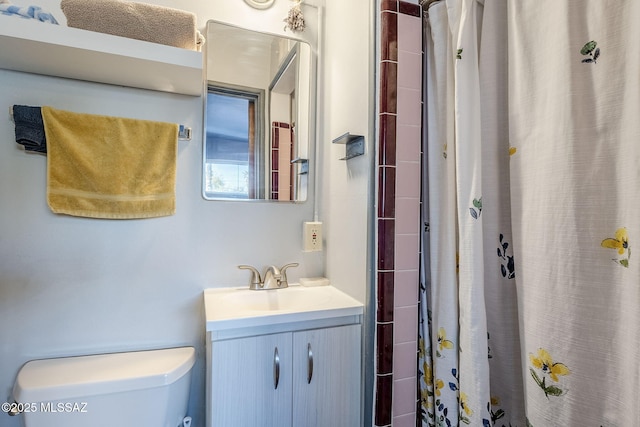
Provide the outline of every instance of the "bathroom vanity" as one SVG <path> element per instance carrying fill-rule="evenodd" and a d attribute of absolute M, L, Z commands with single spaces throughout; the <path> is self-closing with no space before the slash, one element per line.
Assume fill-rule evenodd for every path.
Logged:
<path fill-rule="evenodd" d="M 278 426 L 312 426 L 353 427 L 361 424 L 361 326 L 363 310 L 362 304 L 331 286 L 309 287 L 291 286 L 285 289 L 252 291 L 245 288 L 208 289 L 204 292 L 207 339 L 207 427 Z"/>

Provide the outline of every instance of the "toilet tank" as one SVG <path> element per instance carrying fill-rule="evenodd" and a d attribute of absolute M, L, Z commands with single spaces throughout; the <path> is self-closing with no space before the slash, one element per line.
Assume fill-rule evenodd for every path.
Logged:
<path fill-rule="evenodd" d="M 181 425 L 187 410 L 191 377 L 190 373 L 195 361 L 195 350 L 191 347 L 82 356 L 29 361 L 19 370 L 13 390 L 13 396 L 24 418 L 24 427 L 128 427 L 175 427 Z"/>

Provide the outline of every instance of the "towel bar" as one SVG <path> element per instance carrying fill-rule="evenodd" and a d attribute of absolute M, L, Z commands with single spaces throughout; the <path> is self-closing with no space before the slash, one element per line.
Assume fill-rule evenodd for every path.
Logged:
<path fill-rule="evenodd" d="M 186 127 L 183 125 L 179 125 L 178 139 L 181 140 L 185 140 L 190 141 L 191 139 L 191 129 L 190 127 Z"/>
<path fill-rule="evenodd" d="M 190 127 L 187 127 L 181 124 L 179 126 L 178 139 L 181 140 L 190 141 L 191 139 L 192 131 Z M 9 106 L 9 115 L 11 120 L 13 121 L 13 106 Z"/>

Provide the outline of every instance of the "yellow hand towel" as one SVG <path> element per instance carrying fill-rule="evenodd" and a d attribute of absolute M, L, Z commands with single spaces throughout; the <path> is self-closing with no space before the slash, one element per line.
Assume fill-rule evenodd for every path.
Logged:
<path fill-rule="evenodd" d="M 129 218 L 145 218 L 171 215 L 175 213 L 175 186 L 178 128 L 177 124 L 69 112 L 43 106 L 42 113 L 48 148 L 47 159 L 47 200 L 52 212 L 84 217 L 124 219 Z"/>

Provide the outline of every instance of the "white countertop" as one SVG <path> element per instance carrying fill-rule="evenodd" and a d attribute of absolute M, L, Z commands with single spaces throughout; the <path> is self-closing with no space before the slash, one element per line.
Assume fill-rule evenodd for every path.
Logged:
<path fill-rule="evenodd" d="M 361 316 L 363 312 L 363 304 L 332 286 L 325 286 L 307 287 L 291 284 L 288 288 L 271 290 L 249 290 L 248 287 L 221 288 L 205 289 L 204 298 L 207 332 L 294 323 L 299 322 L 320 321 L 333 318 L 353 316 Z"/>

